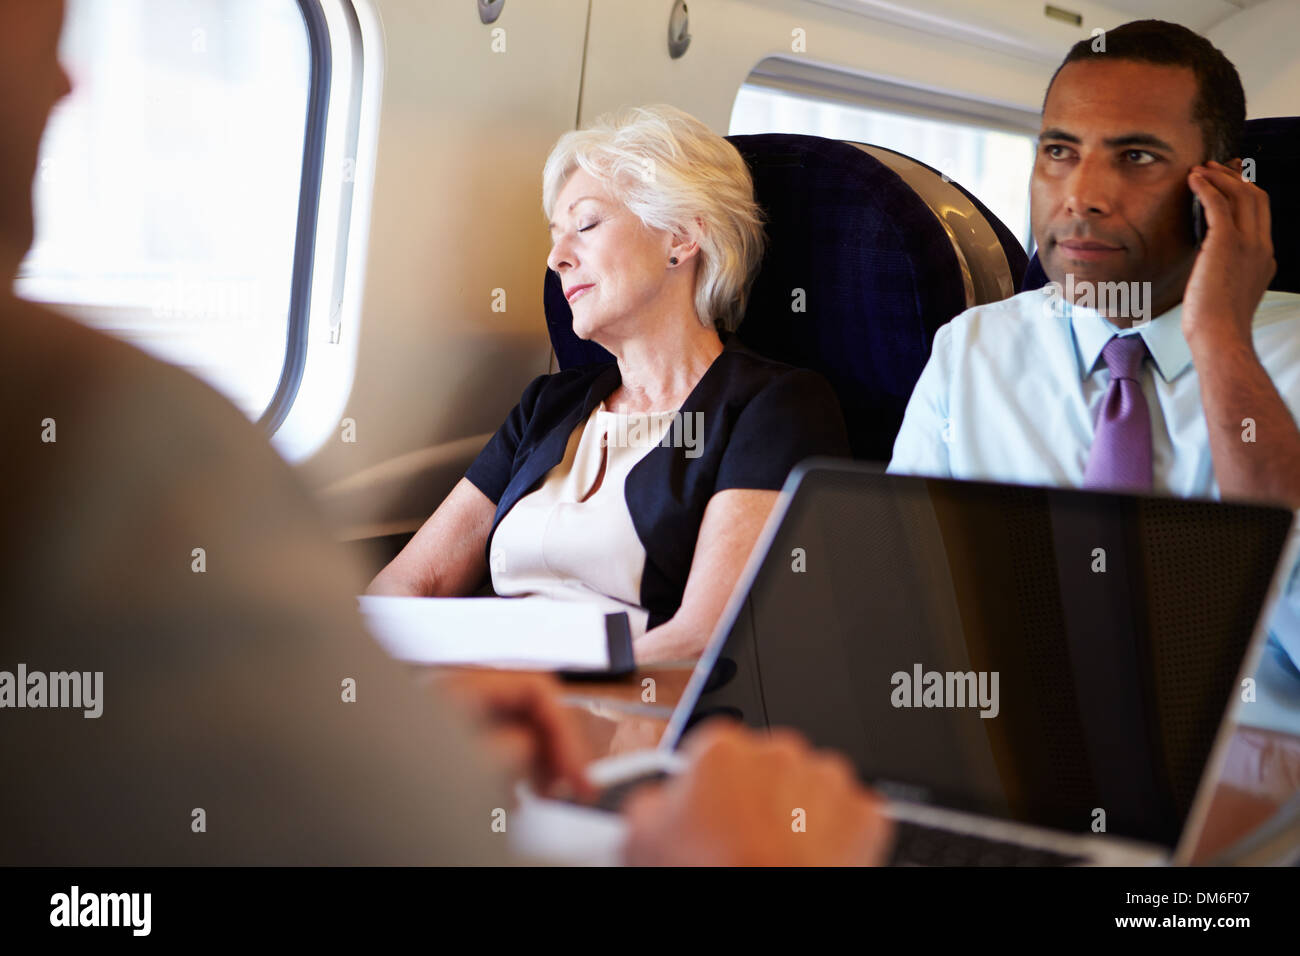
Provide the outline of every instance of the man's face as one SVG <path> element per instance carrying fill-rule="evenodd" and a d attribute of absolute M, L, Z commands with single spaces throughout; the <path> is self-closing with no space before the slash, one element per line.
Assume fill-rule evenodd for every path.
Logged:
<path fill-rule="evenodd" d="M 1202 131 L 1191 116 L 1198 85 L 1191 69 L 1101 57 L 1067 64 L 1058 75 L 1045 104 L 1031 187 L 1031 218 L 1040 260 L 1049 279 L 1063 285 L 1071 273 L 1076 284 L 1102 282 L 1151 282 L 1152 315 L 1157 315 L 1179 302 L 1197 250 L 1191 235 L 1191 193 L 1186 181 L 1191 167 L 1207 159 Z"/>
<path fill-rule="evenodd" d="M 18 263 L 25 254 L 33 238 L 32 198 L 31 193 L 39 148 L 47 118 L 54 104 L 71 90 L 69 82 L 56 57 L 63 18 L 63 0 L 0 0 L 0 266 L 4 271 L 0 288 L 7 289 Z"/>

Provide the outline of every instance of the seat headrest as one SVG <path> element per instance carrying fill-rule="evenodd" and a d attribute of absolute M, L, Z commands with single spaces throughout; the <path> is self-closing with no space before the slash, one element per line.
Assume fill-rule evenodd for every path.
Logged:
<path fill-rule="evenodd" d="M 1278 269 L 1268 288 L 1275 291 L 1300 293 L 1300 240 L 1292 227 L 1300 218 L 1300 187 L 1295 172 L 1300 169 L 1300 117 L 1277 117 L 1246 121 L 1241 156 L 1255 160 L 1256 183 L 1269 194 L 1274 254 Z M 1024 289 L 1042 288 L 1048 282 L 1036 252 L 1029 261 L 1023 284 Z"/>
<path fill-rule="evenodd" d="M 934 334 L 941 325 L 966 308 L 970 282 L 954 240 L 936 214 L 889 166 L 853 143 L 788 133 L 728 137 L 748 163 L 765 217 L 766 251 L 737 335 L 744 345 L 767 357 L 820 372 L 834 387 L 842 405 L 855 457 L 887 461 L 910 394 L 930 354 Z M 545 296 L 547 322 L 560 368 L 612 359 L 604 349 L 574 336 L 571 315 L 557 276 L 548 269 Z M 1010 277 L 1021 276 L 1026 255 L 1009 231 L 980 205 L 1006 249 Z"/>

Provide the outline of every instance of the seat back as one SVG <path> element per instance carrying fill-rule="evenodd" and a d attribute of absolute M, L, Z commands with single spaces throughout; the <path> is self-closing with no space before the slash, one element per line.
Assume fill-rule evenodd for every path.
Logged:
<path fill-rule="evenodd" d="M 728 137 L 749 164 L 769 243 L 737 334 L 743 344 L 764 356 L 819 372 L 832 384 L 841 402 L 855 458 L 887 461 L 910 394 L 929 356 L 936 330 L 967 307 L 1014 294 L 1026 255 L 1010 232 L 973 197 L 929 167 L 887 150 L 806 135 L 765 134 Z M 612 359 L 604 349 L 574 336 L 571 315 L 557 276 L 548 269 L 545 293 L 547 322 L 560 368 Z"/>

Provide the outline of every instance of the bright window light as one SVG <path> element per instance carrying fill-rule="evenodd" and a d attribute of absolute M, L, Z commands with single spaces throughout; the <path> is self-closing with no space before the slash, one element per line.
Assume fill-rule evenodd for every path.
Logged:
<path fill-rule="evenodd" d="M 309 38 L 297 0 L 69 0 L 60 54 L 75 89 L 57 108 L 45 133 L 35 189 L 36 241 L 19 274 L 18 294 L 57 307 L 204 378 L 255 420 L 271 402 L 284 362 L 310 75 Z"/>
<path fill-rule="evenodd" d="M 1028 188 L 1035 150 L 1034 136 L 802 96 L 763 86 L 745 84 L 740 91 L 732 110 L 730 134 L 795 133 L 864 143 L 894 150 L 939 170 L 981 200 L 1028 249 L 1031 238 Z"/>

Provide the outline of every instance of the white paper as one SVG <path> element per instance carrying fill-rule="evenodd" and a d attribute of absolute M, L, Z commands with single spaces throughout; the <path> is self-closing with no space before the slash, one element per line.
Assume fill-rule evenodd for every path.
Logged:
<path fill-rule="evenodd" d="M 539 597 L 505 598 L 441 598 L 358 596 L 359 607 L 371 633 L 393 657 L 416 664 L 471 665 L 519 669 L 608 669 L 609 663 L 606 611 L 597 605 Z"/>

